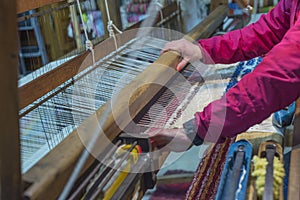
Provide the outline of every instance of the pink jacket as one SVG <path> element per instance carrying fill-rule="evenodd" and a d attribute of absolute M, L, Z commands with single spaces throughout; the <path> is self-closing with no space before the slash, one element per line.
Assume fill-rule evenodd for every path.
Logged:
<path fill-rule="evenodd" d="M 240 30 L 233 31 L 221 36 L 214 37 L 209 39 L 199 40 L 199 44 L 203 47 L 216 63 L 231 63 L 265 55 L 261 63 L 257 66 L 253 72 L 245 76 L 219 100 L 214 101 L 207 106 L 203 111 L 195 114 L 195 122 L 198 128 L 198 135 L 207 141 L 216 141 L 221 138 L 234 136 L 246 130 L 251 126 L 261 122 L 268 117 L 272 113 L 287 106 L 295 100 L 296 100 L 300 93 L 300 33 L 299 0 L 281 0 L 275 8 L 267 14 L 262 16 L 259 21 Z"/>

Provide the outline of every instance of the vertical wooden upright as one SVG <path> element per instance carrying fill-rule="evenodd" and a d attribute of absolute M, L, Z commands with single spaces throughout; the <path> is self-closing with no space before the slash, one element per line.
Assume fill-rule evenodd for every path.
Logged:
<path fill-rule="evenodd" d="M 1 0 L 0 3 L 0 67 L 0 91 L 1 95 L 0 102 L 0 199 L 9 200 L 21 199 L 21 190 L 20 159 L 19 132 L 17 98 L 18 95 L 17 90 L 17 70 L 18 62 L 17 39 L 16 6 L 16 1 L 12 0 Z"/>
<path fill-rule="evenodd" d="M 298 146 L 296 145 L 300 145 L 300 99 L 299 97 L 296 101 L 296 107 L 293 125 L 294 125 L 293 138 L 293 147 Z"/>
<path fill-rule="evenodd" d="M 83 45 L 81 39 L 81 35 L 79 25 L 78 18 L 77 20 L 76 4 L 74 5 L 72 5 L 69 7 L 71 19 L 72 23 L 73 23 L 74 35 L 75 40 L 77 49 L 78 49 L 82 48 Z M 68 0 L 68 3 L 74 2 L 74 0 Z"/>

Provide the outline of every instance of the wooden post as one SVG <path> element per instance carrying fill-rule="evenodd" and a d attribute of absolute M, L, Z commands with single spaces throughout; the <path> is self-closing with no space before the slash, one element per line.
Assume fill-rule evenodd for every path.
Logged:
<path fill-rule="evenodd" d="M 71 19 L 73 24 L 74 32 L 74 37 L 76 42 L 76 46 L 78 50 L 79 49 L 83 46 L 81 39 L 81 35 L 79 26 L 79 22 L 78 22 L 76 9 L 75 5 L 71 5 L 69 9 L 70 9 Z M 69 3 L 74 2 L 74 0 L 68 0 Z"/>
<path fill-rule="evenodd" d="M 17 95 L 18 97 L 17 88 L 17 68 L 18 64 L 17 38 L 16 1 L 6 0 L 0 0 L 0 28 L 1 26 L 0 35 L 0 71 L 1 69 L 0 88 L 1 95 L 0 102 L 0 125 L 1 129 L 0 134 L 0 199 L 15 200 L 21 199 L 21 190 L 20 159 L 19 127 L 18 122 L 18 110 Z"/>
<path fill-rule="evenodd" d="M 107 38 L 108 36 L 107 23 L 107 19 L 108 21 L 107 16 L 105 6 L 104 0 L 97 0 L 97 3 L 99 8 L 101 12 L 101 15 L 103 23 L 104 33 L 104 37 Z"/>
<path fill-rule="evenodd" d="M 300 145 L 300 99 L 299 97 L 296 101 L 296 107 L 294 119 L 294 123 L 293 126 L 294 124 L 293 137 L 293 147 L 299 145 Z"/>

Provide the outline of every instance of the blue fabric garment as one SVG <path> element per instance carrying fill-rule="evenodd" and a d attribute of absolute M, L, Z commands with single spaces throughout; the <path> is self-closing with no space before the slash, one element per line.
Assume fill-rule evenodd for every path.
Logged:
<path fill-rule="evenodd" d="M 253 71 L 258 64 L 262 61 L 262 59 L 261 57 L 257 57 L 247 61 L 240 62 L 236 68 L 226 88 L 226 92 L 232 87 L 237 84 L 240 79 L 245 75 Z"/>

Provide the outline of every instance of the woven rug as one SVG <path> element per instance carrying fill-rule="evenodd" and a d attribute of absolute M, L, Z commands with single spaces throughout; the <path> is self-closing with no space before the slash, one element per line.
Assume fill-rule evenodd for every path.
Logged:
<path fill-rule="evenodd" d="M 224 143 L 220 144 L 216 144 L 213 146 L 202 160 L 199 165 L 185 198 L 189 200 L 194 200 L 198 199 L 203 200 L 215 199 L 215 198 L 220 180 L 223 167 L 225 163 L 226 157 L 227 152 L 229 147 L 235 140 L 235 138 L 227 138 Z M 225 93 L 238 82 L 242 77 L 250 72 L 263 60 L 259 57 L 244 62 L 240 62 L 236 68 L 228 84 Z"/>

